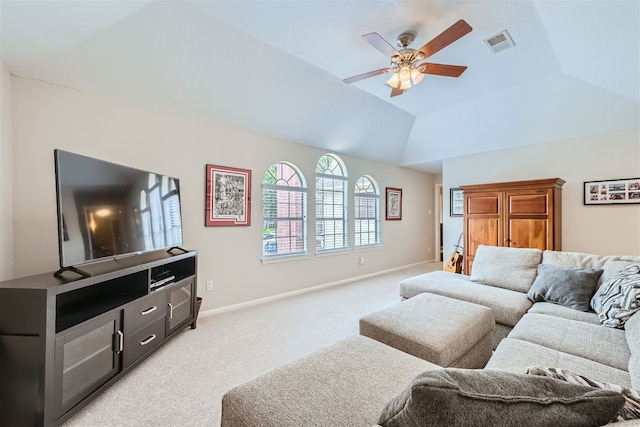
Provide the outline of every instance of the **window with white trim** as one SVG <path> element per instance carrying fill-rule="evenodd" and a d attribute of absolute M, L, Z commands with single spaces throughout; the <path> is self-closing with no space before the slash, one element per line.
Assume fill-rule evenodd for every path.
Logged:
<path fill-rule="evenodd" d="M 348 178 L 346 169 L 343 162 L 338 156 L 331 154 L 325 154 L 317 161 L 315 174 L 316 184 L 316 248 L 317 252 L 344 249 L 348 248 L 348 187 Z"/>
<path fill-rule="evenodd" d="M 147 189 L 140 192 L 140 228 L 144 237 L 145 245 L 145 249 L 164 248 L 168 242 L 178 242 L 182 241 L 182 234 L 180 206 L 177 186 L 175 180 L 166 176 L 160 177 L 153 173 L 149 173 L 148 178 Z"/>
<path fill-rule="evenodd" d="M 380 244 L 380 194 L 378 185 L 372 177 L 366 175 L 360 177 L 356 182 L 354 190 L 354 215 L 355 219 L 354 228 L 355 247 L 371 246 Z"/>
<path fill-rule="evenodd" d="M 305 254 L 307 249 L 306 199 L 307 195 L 306 183 L 302 174 L 294 165 L 286 162 L 279 162 L 270 166 L 264 174 L 262 186 L 263 224 L 263 257 L 270 257 Z"/>

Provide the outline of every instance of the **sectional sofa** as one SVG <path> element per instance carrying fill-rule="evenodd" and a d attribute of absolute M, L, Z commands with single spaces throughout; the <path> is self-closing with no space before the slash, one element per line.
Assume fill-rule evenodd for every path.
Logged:
<path fill-rule="evenodd" d="M 458 425 L 599 425 L 614 417 L 622 425 L 640 425 L 640 420 L 629 420 L 640 415 L 640 304 L 640 256 L 602 256 L 590 254 L 481 246 L 476 253 L 471 276 L 436 271 L 403 280 L 399 285 L 400 297 L 405 300 L 425 292 L 489 307 L 496 318 L 493 336 L 494 352 L 484 369 L 444 368 L 363 336 L 354 336 L 279 368 L 228 391 L 222 398 L 222 427 L 253 426 L 365 426 Z"/>

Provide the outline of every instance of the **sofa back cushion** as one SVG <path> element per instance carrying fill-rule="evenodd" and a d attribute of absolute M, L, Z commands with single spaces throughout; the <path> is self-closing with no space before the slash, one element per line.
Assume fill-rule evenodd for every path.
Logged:
<path fill-rule="evenodd" d="M 526 293 L 528 292 L 537 275 L 537 268 L 542 258 L 542 250 L 533 248 L 515 248 L 480 245 L 477 249 L 473 262 L 471 281 L 488 285 Z"/>
<path fill-rule="evenodd" d="M 625 324 L 625 333 L 628 345 L 631 355 L 628 367 L 631 379 L 631 385 L 633 389 L 640 390 L 640 312 L 637 312 L 627 320 Z"/>
<path fill-rule="evenodd" d="M 599 286 L 613 275 L 634 264 L 640 263 L 640 256 L 628 255 L 610 255 L 606 256 L 574 252 L 569 252 L 545 250 L 542 255 L 542 263 L 568 267 L 579 267 L 595 269 L 602 269 L 603 271 L 598 283 Z"/>

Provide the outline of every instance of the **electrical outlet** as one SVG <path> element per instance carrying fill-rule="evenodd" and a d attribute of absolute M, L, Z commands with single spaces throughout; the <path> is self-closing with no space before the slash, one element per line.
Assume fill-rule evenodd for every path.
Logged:
<path fill-rule="evenodd" d="M 213 291 L 213 282 L 212 280 L 208 280 L 207 282 L 206 280 L 206 291 Z"/>
<path fill-rule="evenodd" d="M 359 262 L 362 266 L 365 262 L 365 257 L 363 256 L 362 255 L 359 259 Z"/>

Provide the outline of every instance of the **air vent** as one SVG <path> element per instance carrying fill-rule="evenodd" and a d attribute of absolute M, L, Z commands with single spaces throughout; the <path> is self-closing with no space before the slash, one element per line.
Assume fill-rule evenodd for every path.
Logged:
<path fill-rule="evenodd" d="M 494 54 L 515 46 L 515 44 L 512 39 L 507 30 L 505 30 L 497 34 L 484 40 L 484 41 Z"/>

